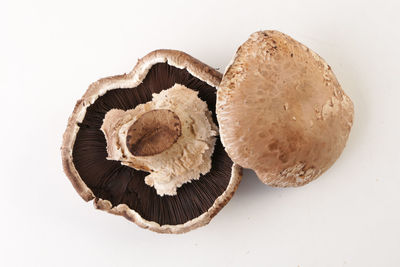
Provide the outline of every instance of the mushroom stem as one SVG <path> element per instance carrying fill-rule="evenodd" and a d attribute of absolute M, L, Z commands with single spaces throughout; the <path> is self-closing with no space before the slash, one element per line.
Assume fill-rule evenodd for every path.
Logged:
<path fill-rule="evenodd" d="M 130 127 L 127 132 L 126 143 L 128 149 L 133 156 L 152 156 L 161 153 L 171 147 L 178 139 L 181 135 L 181 123 L 179 118 L 173 111 L 166 109 L 155 109 L 147 112 L 140 116 Z"/>

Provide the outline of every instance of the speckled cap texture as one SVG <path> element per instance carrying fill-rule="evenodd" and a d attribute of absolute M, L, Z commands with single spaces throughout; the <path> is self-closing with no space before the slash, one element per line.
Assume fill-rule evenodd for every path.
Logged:
<path fill-rule="evenodd" d="M 234 162 L 245 168 L 253 169 L 262 182 L 272 186 L 284 187 L 304 185 L 317 178 L 337 160 L 345 146 L 353 121 L 353 104 L 349 97 L 344 93 L 331 68 L 321 57 L 307 47 L 287 35 L 277 31 L 260 31 L 252 34 L 248 40 L 239 47 L 231 63 L 227 68 L 217 91 L 217 116 L 220 127 L 221 140 L 228 154 Z"/>

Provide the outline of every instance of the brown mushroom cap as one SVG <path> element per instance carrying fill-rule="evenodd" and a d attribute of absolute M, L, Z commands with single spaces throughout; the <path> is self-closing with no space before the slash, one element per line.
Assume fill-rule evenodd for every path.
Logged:
<path fill-rule="evenodd" d="M 191 182 L 183 185 L 179 188 L 176 196 L 158 196 L 154 188 L 145 184 L 144 178 L 148 173 L 125 166 L 117 161 L 107 160 L 106 140 L 100 128 L 106 113 L 112 109 L 129 110 L 140 104 L 150 101 L 153 93 L 157 93 L 178 83 L 199 92 L 198 96 L 208 104 L 209 111 L 215 111 L 216 87 L 219 83 L 222 75 L 212 68 L 182 52 L 173 50 L 157 50 L 140 59 L 134 69 L 127 74 L 101 79 L 91 85 L 82 98 L 77 103 L 68 123 L 63 139 L 63 143 L 61 151 L 64 170 L 76 190 L 84 200 L 89 201 L 93 199 L 95 207 L 117 215 L 123 216 L 142 227 L 161 233 L 182 233 L 207 224 L 230 199 L 235 191 L 241 179 L 241 168 L 230 160 L 218 137 L 212 157 L 212 167 L 210 172 Z M 215 113 L 212 120 L 217 124 Z"/>
<path fill-rule="evenodd" d="M 330 67 L 322 58 L 305 46 L 286 35 L 277 31 L 261 31 L 253 34 L 238 50 L 231 65 L 227 69 L 218 88 L 217 99 L 217 114 L 222 142 L 233 161 L 243 167 L 253 169 L 263 182 L 270 185 L 283 187 L 303 185 L 315 179 L 335 162 L 345 147 L 353 121 L 353 103 L 343 91 Z"/>

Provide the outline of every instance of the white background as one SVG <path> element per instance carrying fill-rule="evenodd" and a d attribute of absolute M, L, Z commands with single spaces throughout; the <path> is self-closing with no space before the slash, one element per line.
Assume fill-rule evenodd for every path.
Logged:
<path fill-rule="evenodd" d="M 162 1 L 158 2 L 142 1 L 8 1 L 0 0 L 0 97 L 1 101 L 0 168 L 0 266 L 302 266 L 400 266 L 400 101 L 400 5 L 398 1 L 284 1 Z M 76 193 L 62 170 L 60 151 L 63 131 L 77 99 L 81 97 L 89 84 L 102 77 L 129 72 L 138 59 L 154 49 L 169 48 L 182 50 L 223 71 L 239 45 L 253 32 L 262 29 L 275 29 L 285 32 L 320 54 L 332 67 L 347 94 L 351 97 L 355 105 L 354 125 L 346 148 L 337 163 L 319 179 L 302 188 L 276 189 L 262 184 L 251 171 L 245 171 L 242 183 L 232 200 L 207 226 L 182 235 L 160 235 L 140 228 L 127 220 L 94 209 L 91 203 L 85 203 Z"/>

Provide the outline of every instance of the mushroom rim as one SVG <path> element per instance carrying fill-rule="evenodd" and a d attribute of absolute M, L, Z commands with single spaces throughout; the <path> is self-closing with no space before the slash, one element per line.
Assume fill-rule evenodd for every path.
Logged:
<path fill-rule="evenodd" d="M 95 208 L 102 210 L 115 215 L 120 215 L 133 222 L 144 229 L 148 229 L 154 232 L 166 234 L 180 234 L 188 232 L 199 227 L 207 225 L 216 214 L 227 204 L 234 194 L 237 189 L 242 178 L 242 168 L 233 162 L 230 181 L 225 191 L 214 202 L 210 208 L 199 216 L 183 224 L 171 225 L 167 224 L 161 225 L 153 221 L 147 220 L 140 216 L 136 211 L 131 209 L 125 204 L 120 204 L 114 207 L 109 200 L 104 200 L 99 198 L 95 198 L 93 203 Z"/>
<path fill-rule="evenodd" d="M 222 74 L 204 63 L 183 52 L 176 50 L 160 49 L 162 50 L 156 50 L 139 59 L 132 71 L 127 74 L 119 75 L 103 78 L 91 84 L 81 99 L 77 101 L 72 114 L 69 118 L 67 126 L 63 136 L 63 140 L 61 149 L 63 169 L 75 189 L 82 198 L 87 202 L 94 199 L 94 204 L 95 208 L 108 211 L 113 214 L 122 216 L 142 227 L 160 233 L 183 233 L 207 224 L 232 197 L 238 186 L 242 176 L 241 167 L 233 162 L 231 169 L 231 176 L 228 185 L 223 194 L 219 196 L 208 210 L 199 216 L 183 224 L 173 225 L 160 225 L 155 222 L 146 220 L 140 216 L 137 212 L 129 208 L 126 204 L 122 204 L 112 207 L 110 201 L 97 198 L 89 187 L 83 181 L 75 167 L 72 154 L 77 134 L 80 128 L 77 124 L 82 122 L 86 114 L 87 108 L 108 91 L 120 88 L 135 88 L 144 80 L 152 66 L 159 63 L 166 63 L 171 66 L 181 69 L 185 69 L 193 76 L 205 82 L 211 86 L 217 88 L 222 78 Z"/>
<path fill-rule="evenodd" d="M 306 179 L 301 183 L 296 183 L 285 181 L 281 181 L 286 178 L 283 173 L 300 167 L 301 172 L 306 163 L 300 160 L 295 164 L 278 172 L 271 172 L 270 177 L 275 177 L 268 179 L 266 173 L 267 172 L 260 172 L 251 166 L 242 161 L 238 156 L 231 152 L 230 148 L 234 146 L 227 141 L 227 134 L 230 130 L 229 127 L 224 127 L 222 122 L 221 107 L 227 103 L 227 98 L 222 95 L 233 90 L 230 85 L 221 86 L 224 82 L 225 77 L 230 71 L 235 64 L 237 59 L 243 56 L 243 46 L 247 43 L 252 40 L 253 36 L 264 35 L 275 39 L 278 34 L 282 38 L 295 42 L 303 51 L 306 54 L 314 60 L 315 64 L 319 64 L 323 70 L 324 74 L 337 80 L 336 76 L 331 67 L 324 58 L 304 44 L 289 35 L 277 30 L 261 30 L 251 33 L 248 38 L 237 48 L 229 63 L 226 67 L 223 74 L 223 78 L 220 85 L 217 86 L 217 91 L 216 114 L 217 120 L 220 126 L 219 136 L 222 144 L 229 157 L 235 162 L 244 168 L 253 170 L 261 182 L 269 186 L 282 188 L 289 187 L 298 187 L 306 185 L 320 177 L 325 172 L 330 168 L 331 168 L 341 155 L 347 144 L 353 123 L 354 117 L 354 104 L 350 98 L 343 89 L 338 81 L 338 88 L 343 98 L 340 103 L 347 108 L 351 118 L 349 123 L 350 127 L 345 138 L 344 145 L 337 158 L 323 168 L 317 169 L 310 179 Z M 270 182 L 269 179 L 276 179 L 277 181 Z M 293 51 L 290 56 L 293 58 Z M 309 169 L 315 168 L 311 166 Z"/>

